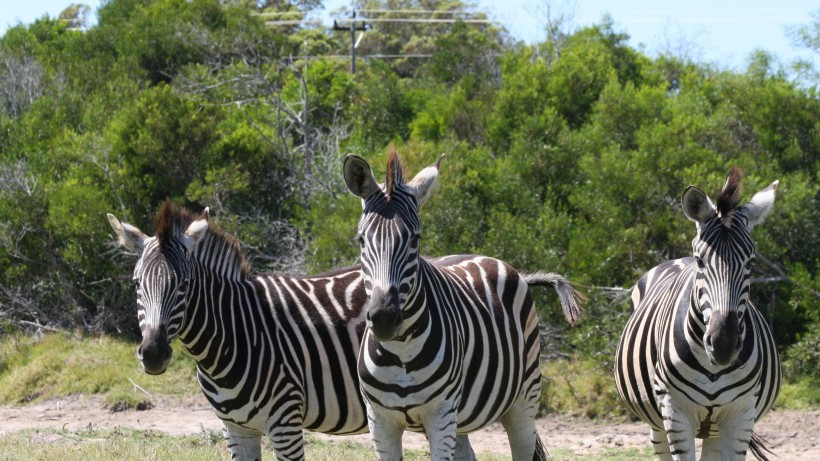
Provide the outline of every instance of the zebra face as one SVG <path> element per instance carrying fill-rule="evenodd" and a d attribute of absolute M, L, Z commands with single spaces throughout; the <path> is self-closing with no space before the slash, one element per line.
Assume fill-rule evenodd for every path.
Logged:
<path fill-rule="evenodd" d="M 158 216 L 158 235 L 150 238 L 134 226 L 121 222 L 111 214 L 107 216 L 121 246 L 139 256 L 132 276 L 136 287 L 138 319 L 143 339 L 137 350 L 137 357 L 147 374 L 161 374 L 166 370 L 172 355 L 170 343 L 176 336 L 184 321 L 186 297 L 192 265 L 191 252 L 208 231 L 208 208 L 198 220 L 179 213 L 169 200 Z"/>
<path fill-rule="evenodd" d="M 733 168 L 715 205 L 701 189 L 691 186 L 683 193 L 682 202 L 685 215 L 697 224 L 697 237 L 693 240 L 694 262 L 697 266 L 694 284 L 692 303 L 700 315 L 702 323 L 695 326 L 694 331 L 703 330 L 702 341 L 705 353 L 712 365 L 727 366 L 735 362 L 743 346 L 747 327 L 751 323 L 746 314 L 749 302 L 751 266 L 755 256 L 755 245 L 751 235 L 751 229 L 764 221 L 773 206 L 777 181 L 753 196 L 752 200 L 743 206 L 739 206 L 740 171 Z"/>
<path fill-rule="evenodd" d="M 751 266 L 754 259 L 754 244 L 745 225 L 726 228 L 716 216 L 715 222 L 701 228 L 701 234 L 693 241 L 693 246 L 697 268 L 694 287 L 704 326 L 703 345 L 710 362 L 714 365 L 727 366 L 735 362 L 744 343 L 746 330 L 744 322 L 749 301 Z"/>
<path fill-rule="evenodd" d="M 424 169 L 409 182 L 405 182 L 401 161 L 393 148 L 389 156 L 387 171 L 387 181 L 382 185 L 377 182 L 368 163 L 360 157 L 348 154 L 344 166 L 344 177 L 349 190 L 362 200 L 363 212 L 359 222 L 357 239 L 361 250 L 360 256 L 366 291 L 369 297 L 367 320 L 369 329 L 377 339 L 385 341 L 394 339 L 401 332 L 403 323 L 408 314 L 406 308 L 418 276 L 420 232 L 419 207 L 431 194 L 437 184 L 438 170 L 441 158 L 434 164 Z"/>
<path fill-rule="evenodd" d="M 145 372 L 153 375 L 164 373 L 171 359 L 172 353 L 170 342 L 175 337 L 183 321 L 188 283 L 189 264 L 186 249 L 181 245 L 166 244 L 164 250 L 153 237 L 146 245 L 134 271 L 134 278 L 137 294 L 137 312 L 143 340 L 137 350 L 137 356 Z"/>
<path fill-rule="evenodd" d="M 360 246 L 363 276 L 369 299 L 367 310 L 367 323 L 374 335 L 380 340 L 385 341 L 394 339 L 400 329 L 404 319 L 403 308 L 415 284 L 418 265 L 420 239 L 417 219 L 406 221 L 404 215 L 395 208 L 404 208 L 405 213 L 409 213 L 409 217 L 418 217 L 415 208 L 415 199 L 407 195 L 401 198 L 397 197 L 395 192 L 391 203 L 373 197 L 360 220 L 358 241 Z"/>

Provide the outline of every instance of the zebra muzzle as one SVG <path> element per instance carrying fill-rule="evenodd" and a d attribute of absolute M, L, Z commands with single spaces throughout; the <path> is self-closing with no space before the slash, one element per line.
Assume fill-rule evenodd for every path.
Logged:
<path fill-rule="evenodd" d="M 146 329 L 143 333 L 143 339 L 137 350 L 137 357 L 142 365 L 145 372 L 148 374 L 156 375 L 164 373 L 171 359 L 172 351 L 170 344 L 168 340 L 167 331 L 164 327 Z"/>
<path fill-rule="evenodd" d="M 398 289 L 391 287 L 385 292 L 380 287 L 375 287 L 372 292 L 367 317 L 367 322 L 372 332 L 379 340 L 384 341 L 390 340 L 394 338 L 400 327 L 403 320 L 403 315 L 399 303 Z"/>
<path fill-rule="evenodd" d="M 704 338 L 704 345 L 711 362 L 715 365 L 725 366 L 734 362 L 737 357 L 742 345 L 742 339 L 739 333 L 739 326 L 736 312 L 732 312 L 727 315 L 714 313 L 710 319 L 706 334 Z"/>

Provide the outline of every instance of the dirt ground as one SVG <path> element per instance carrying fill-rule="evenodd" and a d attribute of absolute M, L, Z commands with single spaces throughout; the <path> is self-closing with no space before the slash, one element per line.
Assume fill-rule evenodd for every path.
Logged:
<path fill-rule="evenodd" d="M 0 407 L 0 434 L 33 428 L 65 429 L 70 431 L 124 427 L 146 430 L 155 430 L 177 435 L 196 434 L 205 429 L 218 430 L 222 427 L 203 398 L 174 399 L 162 397 L 153 399 L 154 407 L 144 411 L 132 410 L 113 412 L 105 408 L 101 396 L 74 396 L 23 407 Z M 537 421 L 539 434 L 549 450 L 567 448 L 578 454 L 592 454 L 606 447 L 648 447 L 648 427 L 639 423 L 609 423 L 565 416 L 550 416 Z M 820 461 L 820 411 L 801 411 L 782 410 L 770 412 L 754 430 L 767 439 L 778 460 Z M 505 433 L 499 425 L 493 425 L 469 436 L 476 452 L 510 453 Z M 427 443 L 422 435 L 406 433 L 403 444 L 409 448 L 421 448 Z M 351 440 L 370 445 L 369 436 L 335 437 L 317 434 L 319 438 L 331 440 Z"/>

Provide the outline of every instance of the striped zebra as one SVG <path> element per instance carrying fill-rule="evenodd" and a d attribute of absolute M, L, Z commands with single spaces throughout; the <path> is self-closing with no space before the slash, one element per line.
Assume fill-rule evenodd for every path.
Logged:
<path fill-rule="evenodd" d="M 156 218 L 156 236 L 148 237 L 141 231 L 109 214 L 108 219 L 121 245 L 139 255 L 133 278 L 136 284 L 139 323 L 143 339 L 136 354 L 147 374 L 163 374 L 171 358 L 170 340 L 178 337 L 197 362 L 198 380 L 203 393 L 224 425 L 224 432 L 233 459 L 261 459 L 261 436 L 269 435 L 278 459 L 304 460 L 302 429 L 336 435 L 359 434 L 368 430 L 355 367 L 365 326 L 365 293 L 362 275 L 358 265 L 311 277 L 287 277 L 274 274 L 251 276 L 249 266 L 236 240 L 209 224 L 207 208 L 200 217 L 167 201 Z M 472 450 L 466 437 L 460 437 L 458 443 L 465 459 L 472 459 Z"/>
<path fill-rule="evenodd" d="M 651 441 L 660 459 L 692 460 L 696 458 L 694 438 L 703 439 L 701 460 L 743 460 L 749 448 L 760 459 L 766 459 L 762 442 L 752 431 L 754 425 L 770 408 L 778 395 L 781 383 L 780 362 L 771 333 L 762 315 L 750 302 L 750 273 L 755 254 L 755 246 L 750 234 L 752 227 L 762 223 L 774 205 L 776 181 L 752 197 L 751 202 L 739 207 L 740 172 L 733 168 L 715 206 L 701 189 L 690 185 L 683 194 L 682 203 L 685 216 L 696 223 L 697 235 L 692 242 L 694 256 L 662 263 L 645 274 L 632 291 L 633 314 L 626 325 L 617 351 L 614 371 L 617 390 L 632 412 L 651 426 Z"/>
<path fill-rule="evenodd" d="M 364 281 L 369 300 L 365 337 L 357 366 L 367 407 L 368 422 L 377 452 L 381 460 L 399 460 L 402 456 L 401 438 L 404 430 L 426 433 L 433 460 L 452 459 L 457 434 L 466 434 L 499 420 L 506 429 L 515 460 L 546 459 L 546 453 L 534 426 L 540 392 L 539 335 L 536 312 L 528 284 L 550 284 L 560 294 L 565 316 L 573 324 L 581 313 L 576 293 L 564 278 L 553 274 L 534 274 L 526 279 L 502 261 L 483 256 L 461 255 L 429 260 L 419 257 L 420 229 L 418 210 L 437 184 L 439 161 L 421 171 L 411 182 L 404 182 L 400 158 L 391 147 L 386 185 L 378 185 L 366 160 L 353 155 L 346 156 L 343 175 L 350 192 L 362 199 L 363 213 L 357 227 Z"/>

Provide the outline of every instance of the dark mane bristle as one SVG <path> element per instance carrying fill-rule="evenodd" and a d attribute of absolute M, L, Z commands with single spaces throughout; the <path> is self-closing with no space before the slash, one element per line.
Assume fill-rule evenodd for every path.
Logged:
<path fill-rule="evenodd" d="M 723 189 L 717 199 L 716 207 L 719 215 L 723 218 L 727 217 L 735 210 L 739 203 L 740 199 L 740 182 L 742 175 L 741 171 L 736 167 L 732 167 Z"/>
<path fill-rule="evenodd" d="M 397 185 L 403 184 L 405 180 L 402 163 L 395 145 L 391 144 L 389 147 L 385 189 L 387 194 L 388 200 L 391 198 L 393 189 Z"/>
<path fill-rule="evenodd" d="M 154 224 L 158 241 L 161 247 L 165 245 L 171 240 L 183 235 L 190 225 L 193 222 L 200 218 L 200 216 L 183 207 L 176 206 L 167 198 L 161 209 L 155 217 Z M 238 261 L 238 266 L 243 276 L 247 277 L 251 272 L 250 266 L 242 251 L 238 240 L 217 227 L 209 224 L 208 233 L 212 239 L 217 239 L 232 249 Z"/>
<path fill-rule="evenodd" d="M 179 207 L 172 203 L 170 199 L 166 199 L 161 209 L 155 217 L 154 222 L 154 226 L 157 238 L 160 244 L 163 245 L 175 237 L 181 235 L 196 218 L 193 213 L 186 209 Z"/>

